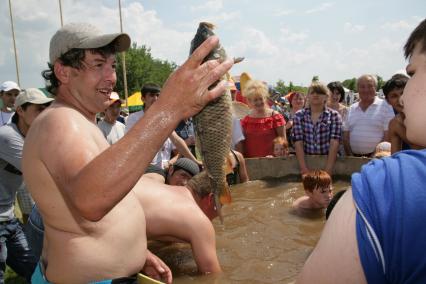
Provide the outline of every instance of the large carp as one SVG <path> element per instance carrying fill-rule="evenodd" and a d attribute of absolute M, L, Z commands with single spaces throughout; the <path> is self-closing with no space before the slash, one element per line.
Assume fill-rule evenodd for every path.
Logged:
<path fill-rule="evenodd" d="M 218 214 L 223 223 L 223 216 L 221 210 L 222 204 L 227 204 L 232 202 L 229 187 L 226 181 L 225 166 L 226 157 L 230 151 L 232 130 L 231 97 L 230 91 L 226 90 L 221 96 L 207 104 L 194 118 L 196 138 L 196 144 L 201 154 L 204 167 L 209 178 L 211 187 L 214 194 L 215 204 Z M 195 36 L 191 42 L 190 55 L 209 37 L 214 35 L 213 31 L 214 25 L 206 22 L 201 22 Z M 225 51 L 219 43 L 208 55 L 202 62 L 214 59 L 225 60 L 227 56 Z"/>

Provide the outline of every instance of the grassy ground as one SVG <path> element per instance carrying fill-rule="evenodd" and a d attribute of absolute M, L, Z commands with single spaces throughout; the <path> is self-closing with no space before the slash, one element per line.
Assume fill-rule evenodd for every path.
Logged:
<path fill-rule="evenodd" d="M 5 279 L 5 284 L 23 284 L 27 283 L 25 279 L 17 275 L 13 270 L 8 267 L 6 268 Z"/>

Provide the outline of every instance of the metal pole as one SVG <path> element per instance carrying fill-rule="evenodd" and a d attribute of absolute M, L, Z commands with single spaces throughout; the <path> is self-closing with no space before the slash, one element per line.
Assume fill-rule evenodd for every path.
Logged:
<path fill-rule="evenodd" d="M 128 95 L 127 82 L 126 65 L 125 56 L 125 52 L 123 52 L 121 53 L 122 57 L 120 58 L 122 58 L 123 76 L 124 89 L 125 95 L 125 101 L 126 109 L 128 106 Z M 119 6 L 120 25 L 120 31 L 122 34 L 123 30 L 122 22 L 121 5 L 121 0 L 118 0 Z"/>
<path fill-rule="evenodd" d="M 20 79 L 19 74 L 18 59 L 17 54 L 15 37 L 13 20 L 11 4 L 11 0 L 9 0 L 9 6 L 10 18 L 12 34 L 14 48 L 15 62 L 16 70 L 17 82 L 20 87 Z"/>
<path fill-rule="evenodd" d="M 60 16 L 61 27 L 63 27 L 63 22 L 62 9 L 61 0 L 58 0 L 59 4 Z"/>

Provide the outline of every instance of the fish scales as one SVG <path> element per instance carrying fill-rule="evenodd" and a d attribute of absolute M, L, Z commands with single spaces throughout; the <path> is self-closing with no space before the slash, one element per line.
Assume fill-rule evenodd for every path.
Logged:
<path fill-rule="evenodd" d="M 223 219 L 221 212 L 221 203 L 231 203 L 229 188 L 226 182 L 225 164 L 226 158 L 230 150 L 231 144 L 232 119 L 231 108 L 231 95 L 229 89 L 219 97 L 205 106 L 194 118 L 197 143 L 201 153 L 204 167 L 210 179 L 210 183 L 215 197 L 215 204 L 219 215 L 222 221 Z M 203 22 L 199 26 L 195 36 L 191 43 L 190 54 L 209 37 L 215 34 L 212 30 L 214 26 L 212 24 Z M 213 59 L 226 60 L 226 52 L 220 44 L 213 49 L 203 62 Z M 211 88 L 218 82 L 209 87 Z"/>

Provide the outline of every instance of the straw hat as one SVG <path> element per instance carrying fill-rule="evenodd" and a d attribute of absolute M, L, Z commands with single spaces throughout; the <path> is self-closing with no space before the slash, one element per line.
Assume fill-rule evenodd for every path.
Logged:
<path fill-rule="evenodd" d="M 248 81 L 252 80 L 251 76 L 248 73 L 244 72 L 243 72 L 240 77 L 240 84 L 241 92 L 244 96 L 244 93 L 243 93 L 246 86 L 248 82 Z"/>

